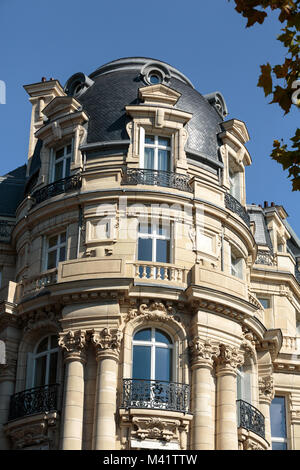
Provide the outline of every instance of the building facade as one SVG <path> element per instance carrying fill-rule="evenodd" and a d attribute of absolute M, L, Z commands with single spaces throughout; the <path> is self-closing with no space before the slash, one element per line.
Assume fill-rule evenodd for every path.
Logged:
<path fill-rule="evenodd" d="M 0 258 L 1 276 L 0 305 L 0 449 L 117 449 L 184 449 L 199 450 L 300 449 L 300 277 L 298 269 L 300 241 L 288 223 L 284 207 L 274 204 L 246 205 L 245 168 L 252 163 L 246 145 L 249 137 L 246 125 L 238 119 L 225 119 L 228 113 L 224 98 L 219 91 L 202 96 L 186 76 L 169 64 L 149 58 L 124 58 L 104 65 L 91 74 L 77 73 L 62 87 L 58 80 L 43 78 L 40 82 L 24 86 L 32 106 L 27 164 L 2 177 L 0 185 Z"/>

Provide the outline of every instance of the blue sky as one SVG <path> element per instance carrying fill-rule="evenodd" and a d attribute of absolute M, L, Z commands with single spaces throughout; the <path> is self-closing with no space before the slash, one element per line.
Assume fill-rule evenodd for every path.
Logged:
<path fill-rule="evenodd" d="M 295 105 L 286 117 L 278 105 L 267 103 L 271 100 L 264 97 L 263 90 L 256 87 L 260 70 L 259 65 L 269 62 L 274 65 L 283 61 L 284 51 L 276 37 L 280 32 L 281 25 L 274 14 L 263 24 L 245 29 L 246 20 L 234 10 L 234 0 L 185 0 L 154 0 L 150 2 L 113 0 L 109 1 L 97 0 L 54 0 L 47 2 L 36 0 L 0 0 L 0 33 L 1 55 L 0 78 L 6 85 L 6 105 L 0 104 L 1 133 L 0 138 L 0 175 L 26 163 L 27 156 L 31 107 L 23 85 L 38 82 L 43 76 L 57 78 L 63 86 L 68 78 L 76 72 L 90 73 L 103 64 L 122 57 L 139 56 L 152 57 L 169 63 L 185 74 L 200 93 L 204 94 L 219 90 L 224 95 L 229 112 L 227 119 L 238 118 L 246 123 L 250 136 L 250 141 L 247 146 L 254 164 L 246 171 L 247 202 L 261 204 L 265 201 L 273 201 L 284 206 L 289 215 L 289 222 L 300 237 L 300 221 L 298 217 L 300 193 L 291 191 L 291 184 L 281 166 L 270 158 L 274 138 L 282 138 L 286 141 L 293 135 L 299 122 L 299 111 Z"/>

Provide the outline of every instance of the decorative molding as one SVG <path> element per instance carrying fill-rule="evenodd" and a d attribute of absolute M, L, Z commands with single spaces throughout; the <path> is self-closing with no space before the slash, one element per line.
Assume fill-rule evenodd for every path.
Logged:
<path fill-rule="evenodd" d="M 192 364 L 197 366 L 198 365 L 208 365 L 212 367 L 214 358 L 217 356 L 218 350 L 218 346 L 206 338 L 201 338 L 198 336 L 194 337 L 189 343 L 190 350 L 192 359 Z"/>
<path fill-rule="evenodd" d="M 175 419 L 170 419 L 158 417 L 132 417 L 132 425 L 137 429 L 131 433 L 135 438 L 143 440 L 146 439 L 156 439 L 163 440 L 169 442 L 174 440 L 178 440 L 178 428 L 180 425 L 180 421 Z"/>
<path fill-rule="evenodd" d="M 128 322 L 136 318 L 140 321 L 148 321 L 153 322 L 157 321 L 170 322 L 180 325 L 182 321 L 180 316 L 174 312 L 173 306 L 170 304 L 166 306 L 164 303 L 155 301 L 149 304 L 143 303 L 137 308 L 130 309 L 128 313 L 125 321 Z"/>
<path fill-rule="evenodd" d="M 59 346 L 65 350 L 65 355 L 67 360 L 70 359 L 84 359 L 84 351 L 86 344 L 87 335 L 85 330 L 80 330 L 74 331 L 70 330 L 66 333 L 64 332 L 59 334 L 60 337 L 58 342 Z"/>
<path fill-rule="evenodd" d="M 117 360 L 119 358 L 121 343 L 123 335 L 121 331 L 117 329 L 104 328 L 103 330 L 99 332 L 93 331 L 91 335 L 91 342 L 95 345 L 97 353 L 97 359 L 98 359 L 104 356 L 113 354 Z"/>
<path fill-rule="evenodd" d="M 222 343 L 219 346 L 219 354 L 216 358 L 217 372 L 225 372 L 227 371 L 232 372 L 236 372 L 238 367 L 242 366 L 244 360 L 244 356 L 238 348 Z"/>
<path fill-rule="evenodd" d="M 261 402 L 266 401 L 269 405 L 273 399 L 275 395 L 274 388 L 274 384 L 273 377 L 270 375 L 266 376 L 262 376 L 258 378 L 259 392 L 259 399 Z"/>

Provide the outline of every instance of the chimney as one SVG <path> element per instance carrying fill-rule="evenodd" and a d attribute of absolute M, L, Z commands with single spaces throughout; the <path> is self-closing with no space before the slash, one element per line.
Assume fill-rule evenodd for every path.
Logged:
<path fill-rule="evenodd" d="M 268 201 L 264 201 L 264 208 L 267 208 L 268 206 Z"/>

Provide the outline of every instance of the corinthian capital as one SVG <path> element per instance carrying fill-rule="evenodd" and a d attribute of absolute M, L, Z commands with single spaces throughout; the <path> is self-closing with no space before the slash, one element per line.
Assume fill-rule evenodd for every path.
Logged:
<path fill-rule="evenodd" d="M 66 357 L 71 357 L 73 354 L 77 357 L 81 356 L 84 351 L 86 344 L 86 331 L 82 330 L 72 331 L 71 330 L 66 333 L 60 333 L 60 337 L 58 342 L 59 346 L 63 348 L 66 353 Z"/>
<path fill-rule="evenodd" d="M 223 344 L 219 344 L 219 354 L 216 359 L 216 363 L 218 371 L 224 370 L 233 371 L 235 372 L 237 368 L 243 364 L 244 360 L 244 356 L 238 348 L 229 345 Z"/>
<path fill-rule="evenodd" d="M 92 343 L 96 346 L 97 354 L 98 357 L 105 355 L 112 355 L 117 358 L 119 356 L 122 337 L 123 336 L 121 331 L 117 329 L 104 328 L 101 332 L 93 332 L 91 338 Z"/>
<path fill-rule="evenodd" d="M 189 343 L 190 350 L 192 359 L 192 364 L 197 365 L 213 365 L 213 360 L 217 352 L 217 348 L 210 340 L 202 338 L 198 336 L 192 339 Z"/>
<path fill-rule="evenodd" d="M 267 376 L 259 377 L 259 399 L 262 403 L 264 401 L 270 404 L 274 397 L 274 386 L 273 377 L 270 375 Z"/>

